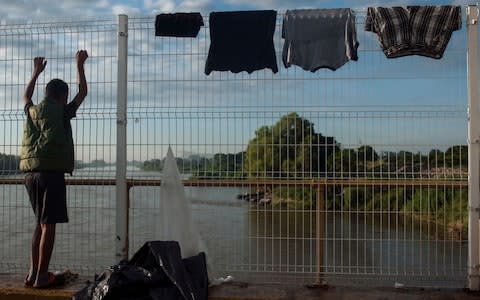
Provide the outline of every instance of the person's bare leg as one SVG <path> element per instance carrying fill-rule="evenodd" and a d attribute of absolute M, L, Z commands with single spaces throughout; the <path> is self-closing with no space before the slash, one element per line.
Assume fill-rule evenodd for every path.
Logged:
<path fill-rule="evenodd" d="M 32 238 L 31 252 L 30 263 L 30 269 L 28 275 L 26 279 L 26 283 L 33 284 L 33 283 L 36 279 L 39 260 L 39 248 L 41 236 L 41 229 L 40 224 L 37 224 L 34 230 Z"/>
<path fill-rule="evenodd" d="M 55 236 L 55 224 L 40 224 L 41 230 L 41 237 L 39 247 L 39 255 L 37 275 L 37 279 L 34 286 L 39 286 L 43 285 L 47 282 L 48 278 L 48 268 L 53 250 L 54 246 Z"/>

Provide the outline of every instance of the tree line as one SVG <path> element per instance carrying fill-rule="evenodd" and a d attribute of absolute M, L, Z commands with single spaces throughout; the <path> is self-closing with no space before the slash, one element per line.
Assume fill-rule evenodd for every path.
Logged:
<path fill-rule="evenodd" d="M 313 123 L 293 112 L 280 118 L 275 124 L 258 128 L 244 151 L 232 154 L 218 153 L 210 157 L 191 156 L 187 158 L 178 158 L 177 163 L 181 172 L 188 173 L 197 178 L 277 178 L 288 179 L 323 178 L 382 178 L 386 179 L 405 178 L 442 178 L 466 179 L 468 163 L 468 145 L 454 145 L 444 151 L 433 149 L 426 153 L 401 150 L 397 152 L 377 152 L 371 145 L 361 145 L 355 148 L 343 147 L 333 136 L 325 136 L 315 131 Z M 422 188 L 409 186 L 394 186 L 372 187 L 365 186 L 353 187 L 333 186 L 324 191 L 326 210 L 350 211 L 367 214 L 373 211 L 401 216 L 400 219 L 415 219 L 419 222 L 434 223 L 433 227 L 440 229 L 434 233 L 444 238 L 457 239 L 466 239 L 468 211 L 467 188 L 441 187 Z M 316 207 L 317 190 L 311 186 L 295 187 L 272 186 L 267 188 L 271 198 L 271 206 L 279 208 L 302 209 L 312 209 Z M 162 171 L 163 160 L 155 159 L 143 162 L 143 170 Z M 255 193 L 255 186 L 251 192 Z"/>
<path fill-rule="evenodd" d="M 20 173 L 19 167 L 19 163 L 20 157 L 16 155 L 12 155 L 0 153 L 0 175 L 7 175 Z M 108 163 L 103 160 L 92 160 L 91 162 L 87 163 L 80 160 L 75 160 L 75 169 L 80 169 L 90 167 L 104 167 L 112 164 L 113 163 Z"/>
<path fill-rule="evenodd" d="M 254 136 L 249 142 L 245 150 L 237 153 L 217 153 L 210 157 L 195 155 L 185 158 L 177 158 L 177 164 L 181 172 L 190 174 L 195 177 L 276 178 L 304 178 L 347 177 L 396 178 L 461 176 L 466 174 L 465 170 L 468 166 L 468 145 L 454 145 L 444 151 L 433 149 L 427 153 L 405 151 L 377 153 L 371 145 L 362 145 L 357 148 L 344 148 L 333 136 L 325 136 L 315 131 L 313 123 L 294 112 L 281 117 L 273 126 L 263 126 L 256 130 Z M 146 171 L 161 171 L 163 167 L 163 159 L 153 159 L 143 162 L 142 169 Z"/>
<path fill-rule="evenodd" d="M 19 156 L 11 155 L 0 153 L 0 175 L 9 175 L 19 173 Z"/>

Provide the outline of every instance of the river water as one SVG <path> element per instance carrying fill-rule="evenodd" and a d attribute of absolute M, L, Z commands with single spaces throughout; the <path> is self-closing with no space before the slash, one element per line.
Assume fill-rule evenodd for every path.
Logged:
<path fill-rule="evenodd" d="M 260 206 L 236 199 L 238 194 L 248 192 L 248 188 L 220 187 L 185 187 L 187 195 L 191 200 L 193 218 L 208 248 L 208 259 L 217 275 L 241 274 L 263 274 L 262 280 L 278 281 L 275 276 L 282 274 L 310 281 L 317 274 L 316 221 L 316 212 L 309 210 L 277 210 L 267 206 Z M 322 268 L 326 281 L 350 285 L 352 278 L 375 278 L 376 284 L 389 285 L 400 280 L 412 285 L 463 286 L 466 280 L 467 242 L 436 239 L 432 232 L 439 229 L 423 224 L 419 224 L 397 215 L 380 215 L 373 212 L 366 213 L 327 211 L 324 223 L 323 261 Z M 115 263 L 114 251 L 115 213 L 115 188 L 110 186 L 72 186 L 67 189 L 70 222 L 58 226 L 56 246 L 52 260 L 52 268 L 60 269 L 68 267 L 83 273 L 91 274 Z M 33 215 L 23 186 L 5 186 L 0 186 L 1 223 L 0 238 L 3 242 L 0 248 L 1 267 L 6 271 L 22 272 L 28 263 L 28 251 L 33 223 Z M 130 229 L 130 254 L 134 253 L 145 241 L 155 240 L 159 229 L 157 225 L 162 213 L 159 209 L 160 187 L 132 187 L 130 194 L 131 202 L 129 223 Z M 84 169 L 75 172 L 74 178 L 87 177 L 112 178 L 112 169 Z M 160 178 L 161 174 L 154 172 L 141 172 L 137 170 L 128 175 L 137 178 Z M 429 284 L 420 284 L 417 280 L 431 280 Z"/>

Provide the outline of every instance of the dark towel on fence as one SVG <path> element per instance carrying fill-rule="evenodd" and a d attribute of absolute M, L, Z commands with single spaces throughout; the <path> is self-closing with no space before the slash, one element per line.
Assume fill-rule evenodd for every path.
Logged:
<path fill-rule="evenodd" d="M 156 16 L 155 29 L 155 35 L 158 36 L 186 37 L 197 37 L 200 27 L 204 25 L 202 17 L 200 13 L 175 13 L 173 14 L 160 14 Z"/>
<path fill-rule="evenodd" d="M 274 73 L 278 72 L 275 52 L 273 38 L 276 22 L 276 11 L 270 10 L 263 11 L 211 12 L 209 20 L 211 42 L 205 68 L 205 74 L 209 75 L 213 71 L 229 71 L 236 73 L 243 71 L 250 73 L 254 71 L 266 68 L 270 68 Z"/>

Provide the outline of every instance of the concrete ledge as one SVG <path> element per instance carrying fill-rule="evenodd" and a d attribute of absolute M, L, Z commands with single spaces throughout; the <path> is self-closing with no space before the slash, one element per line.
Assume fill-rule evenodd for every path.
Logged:
<path fill-rule="evenodd" d="M 348 299 L 359 300 L 375 299 L 382 300 L 466 300 L 480 299 L 480 293 L 457 289 L 417 289 L 369 288 L 337 287 L 331 287 L 327 286 L 311 288 L 303 286 L 273 285 L 252 284 L 239 282 L 233 282 L 218 286 L 212 287 L 209 291 L 209 300 L 316 300 L 320 299 L 337 300 L 344 300 Z M 87 277 L 80 278 L 74 282 L 60 288 L 56 288 L 45 290 L 41 290 L 23 287 L 23 279 L 21 276 L 5 275 L 0 275 L 0 300 L 71 300 L 74 294 L 84 287 Z"/>
<path fill-rule="evenodd" d="M 84 285 L 85 280 L 80 279 L 61 287 L 49 289 L 37 289 L 24 287 L 23 282 L 23 277 L 16 275 L 4 275 L 0 274 L 0 300 L 71 300 L 74 293 L 81 289 Z"/>
<path fill-rule="evenodd" d="M 405 289 L 383 288 L 361 288 L 339 287 L 324 287 L 310 288 L 303 286 L 263 285 L 253 285 L 237 283 L 230 283 L 210 289 L 209 300 L 316 300 L 320 299 L 337 300 L 368 300 L 372 299 L 385 300 L 461 300 L 480 299 L 480 293 L 476 292 L 472 292 L 456 289 L 443 289 L 439 290 L 435 289 Z"/>

